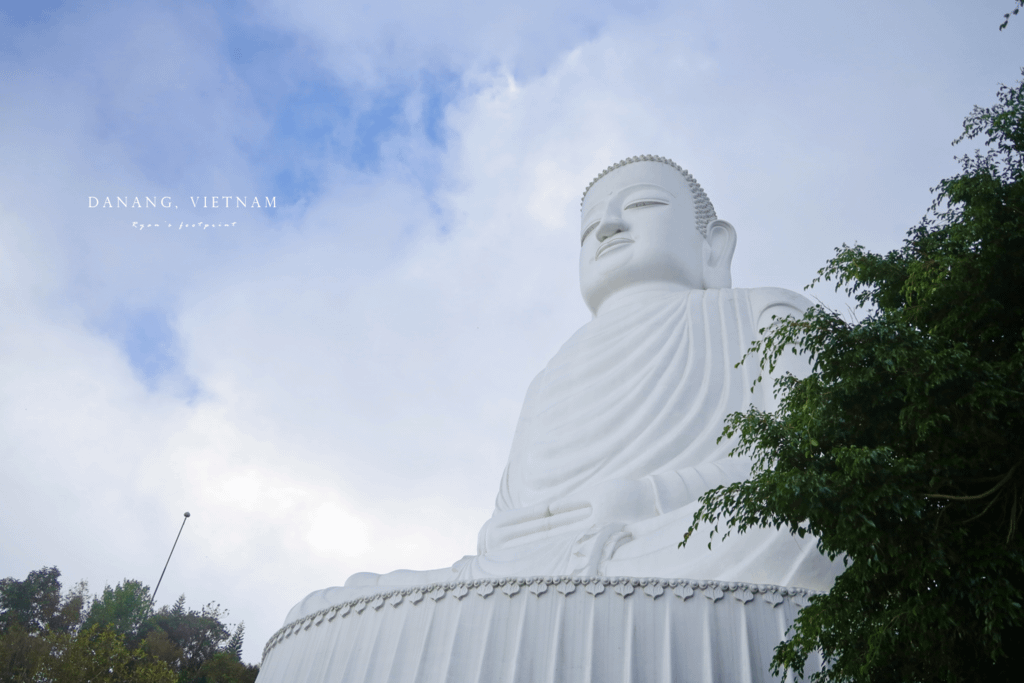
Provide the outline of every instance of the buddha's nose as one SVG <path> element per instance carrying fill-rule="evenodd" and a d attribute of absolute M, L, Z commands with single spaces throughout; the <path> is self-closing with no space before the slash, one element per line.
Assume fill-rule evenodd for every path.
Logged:
<path fill-rule="evenodd" d="M 596 237 L 599 243 L 618 233 L 627 231 L 628 227 L 617 213 L 609 213 L 603 217 L 601 223 L 596 230 Z"/>

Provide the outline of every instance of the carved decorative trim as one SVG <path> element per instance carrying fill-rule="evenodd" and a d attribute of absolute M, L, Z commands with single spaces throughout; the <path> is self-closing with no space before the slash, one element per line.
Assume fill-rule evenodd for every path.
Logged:
<path fill-rule="evenodd" d="M 553 585 L 556 594 L 566 597 L 581 587 L 596 600 L 611 594 L 624 600 L 657 599 L 667 592 L 684 602 L 699 592 L 715 603 L 728 594 L 744 605 L 750 604 L 757 595 L 774 608 L 788 599 L 798 607 L 805 607 L 818 592 L 801 588 L 701 580 L 622 577 L 561 577 L 504 578 L 453 583 L 440 583 L 386 590 L 326 608 L 285 625 L 270 638 L 263 651 L 264 660 L 277 644 L 286 638 L 339 619 L 357 618 L 369 607 L 379 610 L 386 604 L 396 609 L 414 609 L 419 606 L 438 602 L 448 595 L 461 600 L 473 594 L 485 600 L 497 590 L 512 600 L 539 597 Z M 424 601 L 424 596 L 429 597 L 431 602 Z"/>

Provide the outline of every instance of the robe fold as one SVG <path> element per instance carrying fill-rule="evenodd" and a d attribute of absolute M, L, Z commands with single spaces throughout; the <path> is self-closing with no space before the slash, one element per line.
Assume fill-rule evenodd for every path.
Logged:
<path fill-rule="evenodd" d="M 692 290 L 602 313 L 572 336 L 530 385 L 497 499 L 495 514 L 481 531 L 479 554 L 456 565 L 461 579 L 496 576 L 581 575 L 682 577 L 790 585 L 826 590 L 843 567 L 818 554 L 813 538 L 798 539 L 783 531 L 760 529 L 714 541 L 708 551 L 708 524 L 682 549 L 677 549 L 698 507 L 697 498 L 711 488 L 740 481 L 750 475 L 750 460 L 727 456 L 735 441 L 720 438 L 727 415 L 751 407 L 772 409 L 771 381 L 754 384 L 761 370 L 755 357 L 739 363 L 773 315 L 799 315 L 810 303 L 787 289 Z M 614 480 L 641 480 L 651 487 L 655 504 L 649 518 L 627 523 L 544 529 L 545 509 L 562 499 Z M 497 543 L 491 539 L 495 524 L 509 527 Z"/>
<path fill-rule="evenodd" d="M 777 288 L 700 290 L 671 294 L 602 313 L 575 333 L 529 386 L 496 502 L 495 513 L 481 530 L 478 551 L 446 569 L 353 575 L 343 588 L 331 588 L 311 594 L 291 611 L 289 620 L 384 587 L 519 576 L 622 576 L 697 579 L 797 587 L 826 592 L 844 567 L 841 559 L 831 561 L 817 551 L 815 537 L 796 538 L 786 530 L 756 529 L 709 542 L 712 525 L 703 524 L 683 549 L 678 547 L 699 506 L 698 497 L 710 489 L 748 478 L 751 464 L 747 458 L 727 457 L 735 442 L 720 438 L 727 415 L 751 407 L 774 409 L 771 379 L 754 385 L 760 370 L 756 357 L 739 362 L 774 316 L 800 315 L 811 303 L 794 292 Z M 550 525 L 549 508 L 566 499 L 614 482 L 643 482 L 653 501 L 648 515 L 638 520 L 588 524 L 583 510 L 577 522 L 560 527 Z M 781 369 L 806 374 L 806 361 L 785 354 Z"/>

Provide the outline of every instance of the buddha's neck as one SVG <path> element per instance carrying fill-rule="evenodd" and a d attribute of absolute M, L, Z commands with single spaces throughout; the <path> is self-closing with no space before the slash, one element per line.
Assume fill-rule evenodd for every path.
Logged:
<path fill-rule="evenodd" d="M 627 286 L 609 295 L 599 306 L 594 317 L 598 317 L 609 312 L 623 307 L 641 305 L 664 298 L 671 295 L 677 295 L 691 290 L 676 282 L 644 282 Z"/>

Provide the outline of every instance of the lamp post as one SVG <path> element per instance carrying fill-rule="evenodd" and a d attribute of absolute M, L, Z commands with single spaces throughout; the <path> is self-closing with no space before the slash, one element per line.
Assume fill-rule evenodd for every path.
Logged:
<path fill-rule="evenodd" d="M 171 550 L 157 584 L 155 588 L 143 617 L 143 621 L 148 617 L 155 600 L 156 595 L 177 544 L 185 524 L 190 516 L 190 513 L 186 511 L 184 514 L 184 518 Z"/>

